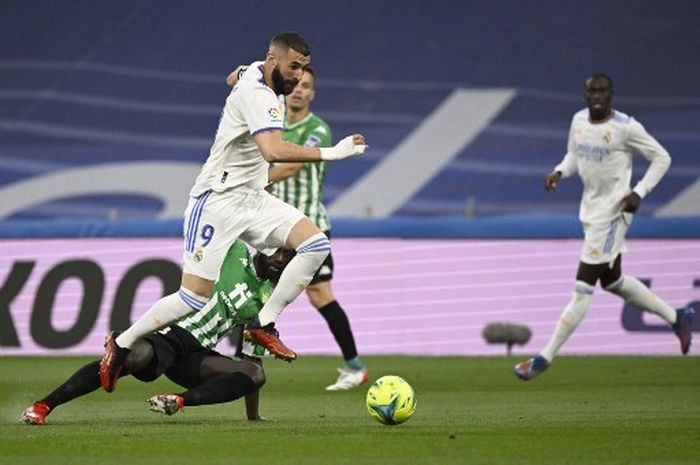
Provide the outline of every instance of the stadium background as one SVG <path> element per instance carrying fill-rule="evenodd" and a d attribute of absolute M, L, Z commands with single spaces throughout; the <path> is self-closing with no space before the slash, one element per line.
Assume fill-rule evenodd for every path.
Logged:
<path fill-rule="evenodd" d="M 146 271 L 133 289 L 133 304 L 120 308 L 120 318 L 139 315 L 169 283 L 178 259 L 179 220 L 189 186 L 206 156 L 227 90 L 222 80 L 235 65 L 262 58 L 270 36 L 279 30 L 299 30 L 310 40 L 319 86 L 314 111 L 329 122 L 337 137 L 356 131 L 366 135 L 372 148 L 366 156 L 330 167 L 325 192 L 333 213 L 338 267 L 336 292 L 348 310 L 363 353 L 477 354 L 502 352 L 481 342 L 480 330 L 487 321 L 516 321 L 532 326 L 534 341 L 518 351 L 531 352 L 544 342 L 569 294 L 580 243 L 576 213 L 581 183 L 565 182 L 555 196 L 543 192 L 542 177 L 563 155 L 570 116 L 582 106 L 582 79 L 591 72 L 606 71 L 616 80 L 615 106 L 641 120 L 674 157 L 672 169 L 647 200 L 632 229 L 626 271 L 645 279 L 674 306 L 693 305 L 700 310 L 700 164 L 697 155 L 700 144 L 700 68 L 692 58 L 700 45 L 697 4 L 680 2 L 672 9 L 655 2 L 588 2 L 584 4 L 444 1 L 430 6 L 410 0 L 398 7 L 388 2 L 228 2 L 2 2 L 0 9 L 0 231 L 0 319 L 0 354 L 51 354 L 100 353 L 100 339 L 113 319 L 116 297 L 127 273 L 154 259 L 162 261 L 153 278 Z M 677 342 L 652 319 L 629 325 L 621 302 L 598 292 L 591 313 L 563 353 L 675 353 Z M 337 353 L 323 322 L 301 297 L 280 323 L 286 339 L 303 353 Z M 75 277 L 104 274 L 100 293 Z M 449 346 L 434 340 L 426 329 L 449 330 Z M 647 167 L 639 158 L 635 177 Z"/>

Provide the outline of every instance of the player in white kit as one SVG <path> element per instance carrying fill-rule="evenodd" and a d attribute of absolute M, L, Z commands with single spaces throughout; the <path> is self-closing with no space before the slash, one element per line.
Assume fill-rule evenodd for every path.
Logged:
<path fill-rule="evenodd" d="M 366 147 L 364 137 L 358 133 L 347 137 L 333 147 L 323 148 L 299 146 L 282 140 L 284 111 L 283 101 L 277 96 L 291 94 L 311 60 L 308 44 L 300 35 L 287 31 L 272 38 L 265 60 L 253 63 L 228 95 L 210 154 L 190 193 L 190 200 L 184 216 L 184 234 L 183 275 L 180 291 L 160 299 L 130 328 L 118 335 L 114 331 L 108 334 L 99 371 L 102 387 L 109 392 L 113 390 L 131 346 L 139 338 L 203 307 L 208 300 L 225 256 L 232 243 L 239 238 L 267 255 L 282 247 L 296 250 L 296 255 L 283 272 L 273 293 L 259 313 L 261 327 L 249 329 L 247 334 L 252 341 L 268 349 L 271 354 L 288 361 L 295 359 L 297 355 L 279 340 L 273 324 L 283 309 L 303 291 L 330 251 L 329 240 L 314 223 L 293 207 L 276 198 L 264 190 L 268 182 L 268 166 L 270 162 L 301 162 L 338 160 L 363 153 Z"/>
<path fill-rule="evenodd" d="M 691 345 L 693 308 L 675 310 L 653 293 L 637 278 L 622 274 L 621 260 L 625 247 L 625 235 L 640 202 L 659 182 L 671 165 L 671 158 L 665 149 L 633 118 L 610 107 L 613 91 L 611 78 L 604 74 L 596 74 L 586 79 L 584 95 L 587 107 L 574 115 L 569 132 L 567 152 L 563 159 L 545 179 L 546 191 L 554 191 L 559 181 L 578 172 L 583 182 L 583 191 L 579 214 L 585 239 L 577 274 L 573 297 L 561 315 L 549 343 L 537 356 L 519 363 L 514 368 L 515 375 L 524 380 L 532 379 L 547 369 L 558 351 L 585 316 L 597 281 L 606 290 L 645 310 L 656 314 L 670 324 L 680 341 L 681 352 L 686 355 Z M 643 177 L 631 190 L 632 158 L 636 152 L 643 156 L 651 163 Z"/>

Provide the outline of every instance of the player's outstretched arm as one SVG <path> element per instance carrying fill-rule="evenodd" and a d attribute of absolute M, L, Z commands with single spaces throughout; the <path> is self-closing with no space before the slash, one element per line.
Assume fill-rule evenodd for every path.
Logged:
<path fill-rule="evenodd" d="M 257 133 L 253 137 L 265 160 L 272 163 L 277 162 L 287 163 L 288 162 L 305 162 L 339 160 L 362 154 L 367 147 L 364 136 L 360 134 L 355 134 L 347 137 L 338 142 L 335 146 L 319 148 L 315 147 L 304 147 L 282 140 L 282 131 L 276 130 L 270 130 Z"/>
<path fill-rule="evenodd" d="M 285 163 L 283 164 L 277 165 L 272 168 L 268 171 L 268 182 L 272 184 L 279 182 L 286 179 L 294 177 L 304 166 L 304 163 Z"/>
<path fill-rule="evenodd" d="M 360 134 L 353 134 L 342 139 L 334 147 L 324 147 L 320 148 L 321 159 L 325 161 L 346 159 L 351 156 L 363 154 L 368 147 L 365 140 L 364 136 Z"/>
<path fill-rule="evenodd" d="M 266 421 L 265 418 L 260 416 L 259 411 L 259 404 L 260 388 L 256 388 L 253 392 L 250 393 L 245 396 L 245 406 L 247 419 L 250 421 Z M 246 356 L 245 358 L 257 364 L 262 367 L 262 361 L 260 358 L 250 357 Z"/>

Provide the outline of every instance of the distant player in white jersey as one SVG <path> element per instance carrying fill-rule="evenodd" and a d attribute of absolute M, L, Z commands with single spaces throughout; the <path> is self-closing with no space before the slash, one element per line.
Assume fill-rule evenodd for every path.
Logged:
<path fill-rule="evenodd" d="M 584 95 L 587 107 L 574 115 L 569 132 L 567 152 L 562 161 L 545 179 L 546 191 L 554 191 L 559 181 L 578 172 L 583 182 L 583 191 L 579 214 L 585 237 L 572 298 L 561 315 L 549 343 L 537 356 L 517 364 L 514 369 L 515 375 L 524 380 L 532 379 L 547 369 L 558 351 L 585 316 L 597 281 L 606 290 L 645 310 L 656 314 L 670 324 L 680 341 L 681 352 L 686 355 L 691 345 L 693 312 L 691 308 L 675 310 L 648 289 L 644 284 L 634 277 L 622 274 L 621 260 L 625 247 L 625 235 L 642 199 L 651 192 L 667 171 L 671 163 L 670 155 L 635 119 L 611 107 L 613 87 L 611 78 L 604 74 L 596 74 L 586 79 Z M 642 179 L 631 190 L 632 158 L 635 153 L 641 154 L 651 163 Z"/>
<path fill-rule="evenodd" d="M 286 95 L 292 92 L 311 60 L 309 46 L 299 34 L 288 32 L 278 34 L 271 39 L 265 60 L 253 64 L 232 90 L 226 101 L 209 157 L 190 192 L 190 201 L 184 216 L 184 247 L 182 284 L 178 292 L 164 297 L 155 303 L 140 319 L 118 337 L 112 331 L 107 336 L 104 355 L 100 365 L 101 386 L 109 393 L 113 390 L 130 348 L 137 339 L 186 315 L 201 309 L 207 302 L 227 251 L 234 241 L 240 238 L 263 253 L 270 254 L 280 247 L 296 250 L 296 255 L 282 275 L 272 295 L 258 315 L 262 327 L 250 329 L 248 333 L 253 340 L 279 358 L 292 361 L 297 355 L 279 340 L 273 324 L 284 308 L 304 290 L 330 251 L 330 242 L 313 222 L 296 209 L 266 192 L 268 163 L 338 160 L 363 153 L 366 147 L 364 137 L 358 134 L 346 137 L 333 147 L 322 148 L 298 146 L 282 139 L 284 109 L 278 95 Z"/>

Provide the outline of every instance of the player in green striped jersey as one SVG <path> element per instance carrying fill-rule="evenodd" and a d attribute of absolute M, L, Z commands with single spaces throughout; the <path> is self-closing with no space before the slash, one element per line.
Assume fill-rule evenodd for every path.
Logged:
<path fill-rule="evenodd" d="M 326 390 L 347 390 L 360 385 L 368 380 L 367 370 L 358 356 L 353 334 L 346 313 L 336 299 L 332 291 L 331 282 L 333 275 L 333 259 L 330 253 L 305 290 L 310 302 L 325 319 L 342 352 L 346 365 L 339 369 L 340 374 L 336 382 L 328 386 Z M 325 162 L 312 163 L 287 163 L 274 166 L 269 172 L 268 178 L 272 185 L 273 194 L 302 211 L 310 219 L 330 238 L 331 225 L 322 200 L 322 192 L 326 168 Z M 330 127 L 320 118 L 311 112 L 310 106 L 315 96 L 315 72 L 311 67 L 307 67 L 304 74 L 292 93 L 286 97 L 286 106 L 283 139 L 305 147 L 329 147 L 333 145 Z"/>
<path fill-rule="evenodd" d="M 180 393 L 155 396 L 148 400 L 152 410 L 172 415 L 186 406 L 205 405 L 232 401 L 245 396 L 247 417 L 251 420 L 261 419 L 258 412 L 258 391 L 266 380 L 260 359 L 243 355 L 240 349 L 242 341 L 238 345 L 238 358 L 229 358 L 214 351 L 216 345 L 234 331 L 241 333 L 245 324 L 254 320 L 272 291 L 273 285 L 295 252 L 281 249 L 269 258 L 259 254 L 253 259 L 242 241 L 235 241 L 228 251 L 210 299 L 201 310 L 160 331 L 144 337 L 135 344 L 127 358 L 122 376 L 131 375 L 144 382 L 153 381 L 163 374 L 188 390 Z M 46 416 L 58 406 L 96 390 L 101 386 L 98 372 L 99 360 L 88 364 L 76 371 L 67 381 L 41 400 L 36 402 L 22 413 L 21 422 L 38 425 L 45 424 Z"/>
<path fill-rule="evenodd" d="M 272 193 L 279 198 L 300 210 L 318 226 L 320 230 L 326 232 L 330 230 L 330 222 L 324 205 L 322 201 L 322 192 L 326 169 L 326 162 L 315 162 L 313 163 L 298 163 L 278 164 L 269 172 L 268 177 L 272 184 Z M 307 68 L 301 80 L 294 90 L 286 99 L 286 109 L 283 133 L 283 139 L 298 145 L 309 147 L 332 147 L 332 138 L 331 129 L 325 121 L 310 111 L 310 103 L 313 99 L 315 94 L 314 81 L 314 70 Z"/>

